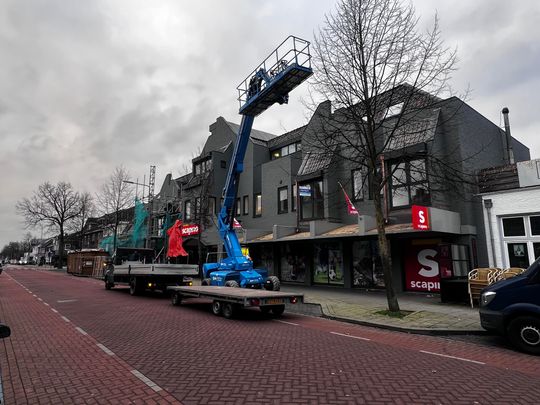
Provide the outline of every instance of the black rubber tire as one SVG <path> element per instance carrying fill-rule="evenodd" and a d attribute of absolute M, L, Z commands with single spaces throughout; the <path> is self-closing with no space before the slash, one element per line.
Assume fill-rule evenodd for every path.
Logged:
<path fill-rule="evenodd" d="M 111 289 L 113 286 L 109 281 L 105 281 L 105 289 L 107 290 L 111 290 Z"/>
<path fill-rule="evenodd" d="M 271 307 L 269 306 L 260 306 L 260 311 L 264 314 L 269 314 L 271 310 Z"/>
<path fill-rule="evenodd" d="M 519 350 L 530 354 L 540 355 L 540 318 L 532 316 L 521 316 L 514 319 L 509 323 L 508 330 L 508 337 L 511 343 Z"/>
<path fill-rule="evenodd" d="M 279 291 L 280 289 L 280 281 L 278 277 L 274 276 L 269 276 L 266 281 L 264 285 L 266 290 L 273 291 Z"/>
<path fill-rule="evenodd" d="M 138 295 L 139 291 L 138 293 L 137 283 L 135 278 L 134 278 L 130 280 L 130 295 L 134 296 Z"/>
<path fill-rule="evenodd" d="M 236 310 L 236 306 L 233 304 L 228 302 L 224 302 L 223 305 L 222 313 L 223 315 L 226 319 L 230 319 L 234 317 Z"/>
<path fill-rule="evenodd" d="M 201 286 L 210 286 L 211 284 L 211 279 L 209 278 L 204 278 L 201 282 Z"/>
<path fill-rule="evenodd" d="M 179 306 L 181 305 L 182 297 L 180 293 L 176 292 L 175 291 L 172 295 L 171 300 L 173 306 Z"/>
<path fill-rule="evenodd" d="M 222 314 L 222 310 L 223 306 L 221 301 L 215 300 L 214 300 L 212 304 L 212 313 L 213 311 L 214 315 L 219 316 Z"/>
<path fill-rule="evenodd" d="M 238 288 L 240 287 L 238 282 L 235 280 L 229 280 L 225 282 L 225 286 L 227 287 Z"/>
<path fill-rule="evenodd" d="M 272 306 L 272 313 L 276 316 L 280 316 L 284 313 L 285 309 L 285 305 L 274 305 L 276 306 Z"/>

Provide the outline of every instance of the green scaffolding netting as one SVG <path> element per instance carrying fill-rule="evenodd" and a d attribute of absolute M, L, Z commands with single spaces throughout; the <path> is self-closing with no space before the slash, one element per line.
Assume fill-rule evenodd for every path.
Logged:
<path fill-rule="evenodd" d="M 137 199 L 135 203 L 134 216 L 134 220 L 129 232 L 117 235 L 116 247 L 144 247 L 144 244 L 147 233 L 146 219 L 148 214 L 143 203 Z M 114 249 L 114 235 L 110 235 L 102 239 L 99 244 L 100 248 L 112 254 Z"/>

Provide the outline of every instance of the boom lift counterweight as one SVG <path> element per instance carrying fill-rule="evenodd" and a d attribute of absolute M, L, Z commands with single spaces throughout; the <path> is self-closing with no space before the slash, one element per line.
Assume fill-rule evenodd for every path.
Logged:
<path fill-rule="evenodd" d="M 223 204 L 218 215 L 218 230 L 226 251 L 227 257 L 217 263 L 204 263 L 203 268 L 203 285 L 230 286 L 237 286 L 251 288 L 279 289 L 279 280 L 274 276 L 269 277 L 266 269 L 253 269 L 253 262 L 242 253 L 241 246 L 233 226 L 234 218 L 234 207 L 236 199 L 239 179 L 243 169 L 243 162 L 255 116 L 260 114 L 275 103 L 283 104 L 288 102 L 288 93 L 305 80 L 312 74 L 311 61 L 311 56 L 309 52 L 309 42 L 293 36 L 289 37 L 273 51 L 238 87 L 240 108 L 239 113 L 243 115 L 223 191 Z"/>

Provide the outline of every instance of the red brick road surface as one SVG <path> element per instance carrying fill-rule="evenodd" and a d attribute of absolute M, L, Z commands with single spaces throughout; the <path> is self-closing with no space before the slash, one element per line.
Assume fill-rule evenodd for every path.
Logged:
<path fill-rule="evenodd" d="M 540 395 L 540 358 L 525 355 L 499 347 L 489 347 L 434 337 L 403 334 L 320 319 L 287 314 L 277 321 L 256 311 L 247 311 L 234 321 L 212 315 L 206 303 L 190 301 L 177 308 L 157 293 L 132 298 L 124 288 L 106 291 L 100 281 L 22 267 L 9 267 L 0 278 L 0 319 L 12 327 L 12 337 L 0 342 L 0 364 L 6 404 L 47 403 L 173 403 L 174 399 L 184 404 L 439 404 L 537 403 Z"/>

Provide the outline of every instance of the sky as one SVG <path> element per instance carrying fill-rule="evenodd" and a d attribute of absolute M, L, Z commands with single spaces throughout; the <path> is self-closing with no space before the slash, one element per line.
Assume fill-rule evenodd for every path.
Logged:
<path fill-rule="evenodd" d="M 15 202 L 32 194 L 42 182 L 69 181 L 77 191 L 97 192 L 117 165 L 123 164 L 138 182 L 148 179 L 149 165 L 156 165 L 156 193 L 167 173 L 179 176 L 209 135 L 209 126 L 220 116 L 232 122 L 239 122 L 236 86 L 284 39 L 292 33 L 311 42 L 326 13 L 334 11 L 336 0 L 227 0 L 156 0 L 151 2 L 140 0 L 0 0 L 0 168 L 0 248 L 9 242 L 21 240 L 27 231 L 40 238 L 40 229 L 26 230 L 15 210 Z M 502 126 L 501 108 L 508 107 L 513 136 L 530 147 L 532 158 L 540 158 L 540 34 L 540 2 L 536 0 L 503 1 L 499 0 L 413 0 L 422 27 L 428 27 L 437 12 L 445 44 L 458 50 L 459 68 L 453 75 L 452 84 L 458 93 L 470 87 L 467 103 L 496 124 Z M 254 128 L 279 135 L 305 124 L 310 115 L 300 100 L 307 95 L 307 84 L 291 92 L 289 105 L 274 106 L 255 120 Z"/>

